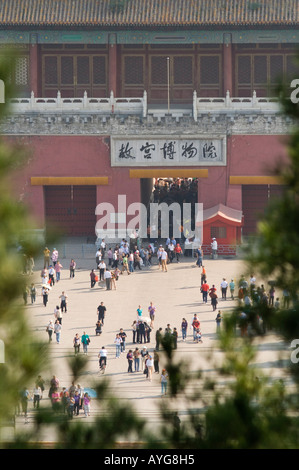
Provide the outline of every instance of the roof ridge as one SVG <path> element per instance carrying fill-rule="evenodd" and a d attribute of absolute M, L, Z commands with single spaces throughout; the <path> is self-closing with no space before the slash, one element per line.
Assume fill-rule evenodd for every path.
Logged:
<path fill-rule="evenodd" d="M 299 0 L 148 0 L 0 0 L 0 25 L 5 26 L 30 25 L 40 26 L 67 25 L 80 26 L 84 25 L 119 26 L 137 26 L 214 25 L 267 25 L 271 24 L 292 25 L 299 24 Z"/>

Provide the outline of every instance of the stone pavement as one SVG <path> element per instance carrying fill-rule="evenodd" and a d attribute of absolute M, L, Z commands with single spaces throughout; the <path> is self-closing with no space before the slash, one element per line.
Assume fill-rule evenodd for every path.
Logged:
<path fill-rule="evenodd" d="M 91 290 L 89 272 L 95 265 L 95 259 L 76 259 L 77 268 L 74 280 L 69 278 L 69 259 L 60 259 L 63 266 L 60 282 L 55 284 L 50 293 L 47 307 L 43 307 L 40 287 L 36 303 L 25 308 L 36 335 L 47 343 L 48 339 L 46 327 L 50 319 L 54 319 L 54 307 L 59 304 L 59 296 L 64 290 L 68 296 L 68 312 L 63 314 L 61 340 L 57 345 L 54 336 L 50 349 L 52 362 L 46 371 L 41 371 L 43 377 L 49 380 L 54 374 L 60 379 L 60 386 L 70 387 L 72 379 L 67 363 L 67 358 L 73 354 L 73 338 L 77 332 L 81 336 L 84 331 L 90 336 L 91 342 L 88 348 L 88 365 L 79 382 L 84 387 L 94 387 L 95 382 L 102 379 L 99 373 L 98 360 L 98 352 L 103 345 L 108 351 L 108 363 L 105 377 L 109 379 L 111 392 L 120 400 L 129 402 L 140 416 L 145 418 L 149 426 L 159 421 L 159 407 L 165 398 L 161 398 L 159 374 L 153 374 L 153 379 L 150 383 L 142 372 L 128 374 L 126 353 L 123 353 L 119 359 L 115 358 L 114 337 L 121 327 L 127 334 L 126 351 L 144 346 L 133 344 L 131 325 L 137 317 L 136 311 L 140 303 L 145 313 L 151 301 L 157 308 L 154 329 L 151 334 L 151 342 L 146 344 L 149 351 L 154 351 L 156 328 L 162 327 L 163 331 L 168 323 L 179 330 L 178 346 L 175 355 L 177 360 L 186 360 L 191 371 L 202 370 L 204 378 L 215 378 L 215 363 L 222 358 L 217 346 L 215 313 L 210 303 L 203 304 L 200 289 L 200 279 L 201 269 L 196 267 L 194 259 L 183 257 L 180 263 L 174 262 L 168 265 L 168 272 L 162 272 L 156 264 L 149 268 L 145 268 L 130 275 L 124 274 L 119 277 L 116 290 L 108 291 L 97 285 Z M 220 283 L 224 276 L 229 282 L 231 278 L 237 280 L 244 270 L 243 260 L 238 259 L 203 259 L 209 285 L 215 284 L 219 298 L 218 308 L 224 313 L 230 311 L 234 304 L 229 298 L 225 301 L 221 299 Z M 277 360 L 277 351 L 283 347 L 273 336 L 267 336 L 258 356 L 258 366 L 262 372 L 268 371 L 278 379 L 281 375 Z M 102 336 L 95 336 L 95 326 L 97 319 L 97 308 L 102 300 L 107 309 Z M 190 327 L 194 313 L 198 314 L 202 329 L 203 343 L 194 343 Z M 189 321 L 187 341 L 182 342 L 180 327 L 183 316 Z M 186 405 L 182 396 L 176 404 L 182 420 L 186 412 Z M 93 400 L 92 405 L 92 415 L 87 422 L 100 412 L 100 407 Z M 41 285 L 38 263 L 34 277 L 37 287 Z M 193 406 L 198 409 L 204 407 L 204 403 L 200 400 Z M 160 352 L 160 372 L 165 361 Z M 187 388 L 187 395 L 191 395 L 193 388 L 191 384 Z M 19 418 L 16 422 L 23 426 L 24 420 Z M 219 388 L 224 383 L 221 377 L 218 381 Z M 50 440 L 54 437 L 46 435 L 45 440 Z M 195 386 L 198 392 L 199 386 L 198 380 Z M 83 418 L 83 414 L 75 419 Z"/>

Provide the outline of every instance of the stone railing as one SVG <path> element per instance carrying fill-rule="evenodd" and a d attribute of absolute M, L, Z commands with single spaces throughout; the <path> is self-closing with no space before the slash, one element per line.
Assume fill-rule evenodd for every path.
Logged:
<path fill-rule="evenodd" d="M 63 98 L 59 91 L 56 98 L 49 98 L 35 97 L 32 91 L 30 98 L 11 98 L 10 103 L 12 112 L 22 114 L 28 112 L 67 112 L 95 112 L 101 114 L 129 114 L 136 115 L 141 114 L 144 118 L 147 114 L 147 95 L 145 90 L 142 98 L 138 97 L 124 98 L 115 98 L 112 91 L 109 98 L 88 98 L 86 91 L 83 97 L 71 98 Z"/>
<path fill-rule="evenodd" d="M 193 98 L 193 117 L 196 122 L 199 114 L 212 113 L 224 113 L 250 111 L 255 112 L 274 113 L 278 113 L 280 110 L 279 102 L 278 98 L 257 97 L 255 91 L 252 97 L 240 98 L 242 97 L 230 97 L 229 91 L 227 91 L 226 97 L 203 98 L 198 98 L 196 91 L 194 91 Z"/>
<path fill-rule="evenodd" d="M 147 101 L 147 93 L 145 90 L 142 97 L 114 97 L 113 92 L 106 98 L 88 97 L 86 91 L 83 97 L 69 98 L 63 98 L 59 91 L 56 98 L 35 97 L 33 91 L 30 97 L 14 98 L 10 100 L 11 110 L 12 114 L 20 115 L 29 113 L 42 114 L 62 114 L 66 115 L 71 114 L 97 115 L 105 117 L 113 115 L 140 116 L 144 118 L 151 116 L 156 117 L 161 120 L 169 116 L 178 120 L 186 114 L 197 123 L 199 116 L 213 116 L 213 119 L 221 115 L 230 115 L 232 120 L 238 115 L 254 115 L 262 114 L 270 116 L 280 114 L 280 109 L 279 100 L 275 98 L 257 97 L 255 91 L 252 97 L 231 97 L 228 91 L 225 97 L 198 97 L 195 90 L 193 94 L 193 106 L 187 111 L 173 105 L 169 113 L 166 107 L 160 106 L 156 110 L 153 105 L 149 108 Z"/>

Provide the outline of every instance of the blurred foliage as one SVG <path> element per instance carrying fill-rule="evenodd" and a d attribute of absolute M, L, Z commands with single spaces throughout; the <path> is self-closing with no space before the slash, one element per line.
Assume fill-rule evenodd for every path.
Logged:
<path fill-rule="evenodd" d="M 24 314 L 24 307 L 23 294 L 27 287 L 28 277 L 24 272 L 24 267 L 27 261 L 28 257 L 36 255 L 40 249 L 36 241 L 31 238 L 30 233 L 33 226 L 26 208 L 16 199 L 14 189 L 11 184 L 10 176 L 12 171 L 19 170 L 26 160 L 27 155 L 20 146 L 10 144 L 5 138 L 1 136 L 0 143 L 0 255 L 1 262 L 0 267 L 0 337 L 4 344 L 4 362 L 0 364 L 0 425 L 4 424 L 14 416 L 15 410 L 19 405 L 20 393 L 27 384 L 35 379 L 47 359 L 47 353 L 44 344 L 39 342 L 33 335 Z M 5 84 L 5 104 L 0 104 L 1 119 L 7 114 L 7 104 L 13 90 L 9 82 L 9 66 L 13 54 L 8 53 L 2 56 L 0 64 L 0 76 Z"/>

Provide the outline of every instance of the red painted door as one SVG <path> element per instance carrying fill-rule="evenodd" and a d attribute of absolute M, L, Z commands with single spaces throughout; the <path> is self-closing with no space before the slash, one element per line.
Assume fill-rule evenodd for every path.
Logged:
<path fill-rule="evenodd" d="M 47 229 L 56 229 L 66 236 L 95 236 L 95 230 L 96 218 L 95 214 L 96 202 L 96 186 L 45 186 L 45 212 Z"/>
<path fill-rule="evenodd" d="M 259 219 L 262 215 L 268 203 L 268 199 L 269 195 L 267 185 L 242 185 L 242 207 L 244 218 L 243 235 L 247 235 L 254 234 L 257 228 L 257 223 Z"/>

